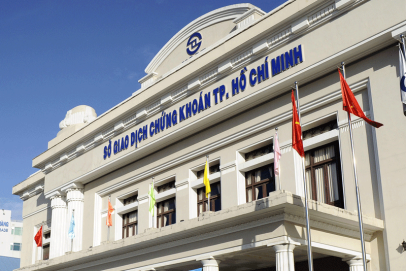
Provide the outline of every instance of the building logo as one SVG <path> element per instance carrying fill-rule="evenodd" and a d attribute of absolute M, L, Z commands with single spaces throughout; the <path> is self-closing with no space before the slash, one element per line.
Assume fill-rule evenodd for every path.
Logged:
<path fill-rule="evenodd" d="M 196 32 L 190 36 L 190 37 L 187 44 L 187 50 L 188 55 L 193 55 L 197 52 L 201 45 L 202 41 L 202 36 L 200 33 Z"/>

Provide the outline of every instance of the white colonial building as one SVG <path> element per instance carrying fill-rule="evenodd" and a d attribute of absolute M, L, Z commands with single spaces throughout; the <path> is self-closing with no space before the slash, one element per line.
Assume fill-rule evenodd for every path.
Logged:
<path fill-rule="evenodd" d="M 355 116 L 352 121 L 361 195 L 365 244 L 369 271 L 403 271 L 406 265 L 402 242 L 406 237 L 406 184 L 405 180 L 406 126 L 399 86 L 399 35 L 406 32 L 406 5 L 404 0 L 291 0 L 267 13 L 250 4 L 238 4 L 224 7 L 205 14 L 185 26 L 159 51 L 146 68 L 146 76 L 139 80 L 141 87 L 122 102 L 98 116 L 90 106 L 79 106 L 69 111 L 59 126 L 61 130 L 48 144 L 48 149 L 33 159 L 32 164 L 38 171 L 12 189 L 24 202 L 21 270 L 189 270 L 200 268 L 204 270 L 307 270 L 307 255 L 305 227 L 303 170 L 301 159 L 292 148 L 292 107 L 290 95 L 295 81 L 299 82 L 300 99 L 305 155 L 305 167 L 315 271 L 362 270 L 361 248 L 347 115 L 343 110 L 339 77 L 337 67 L 345 61 L 347 81 L 367 117 L 385 124 L 377 130 Z M 280 178 L 275 178 L 273 146 L 276 127 L 282 152 Z M 211 193 L 209 210 L 202 179 L 207 154 L 209 156 Z M 114 207 L 112 228 L 106 226 L 108 199 Z M 75 239 L 68 239 L 68 226 L 73 213 L 75 218 Z M 42 225 L 44 245 L 37 248 L 33 238 Z M 156 196 L 153 215 L 149 210 L 151 184 Z"/>

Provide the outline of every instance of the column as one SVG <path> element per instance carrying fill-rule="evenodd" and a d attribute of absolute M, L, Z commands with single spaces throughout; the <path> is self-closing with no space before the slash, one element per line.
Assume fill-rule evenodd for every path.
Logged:
<path fill-rule="evenodd" d="M 201 261 L 203 267 L 202 271 L 219 271 L 219 269 L 218 265 L 220 262 L 216 260 L 212 257 L 210 257 L 210 258 L 202 260 Z"/>
<path fill-rule="evenodd" d="M 67 251 L 70 252 L 70 251 L 74 252 L 82 250 L 83 223 L 83 213 L 84 199 L 83 188 L 77 187 L 67 189 L 66 194 L 67 203 L 68 207 L 67 218 L 67 224 L 66 222 L 67 228 L 66 234 L 67 244 Z M 73 210 L 74 210 L 74 219 L 75 225 L 74 229 L 75 237 L 72 239 L 68 238 L 68 234 L 69 226 L 71 222 Z"/>
<path fill-rule="evenodd" d="M 293 251 L 296 245 L 292 244 L 283 244 L 281 245 L 277 245 L 273 246 L 274 251 L 275 249 L 276 255 L 276 271 L 293 271 L 295 270 L 294 263 L 294 256 Z"/>
<path fill-rule="evenodd" d="M 349 270 L 352 271 L 363 271 L 363 262 L 362 258 L 351 258 L 353 259 L 345 260 L 349 266 Z"/>
<path fill-rule="evenodd" d="M 65 242 L 67 234 L 66 219 L 67 210 L 66 205 L 66 197 L 59 194 L 52 197 L 51 198 L 52 217 L 51 220 L 51 235 L 50 254 L 50 258 L 54 258 L 65 254 Z"/>

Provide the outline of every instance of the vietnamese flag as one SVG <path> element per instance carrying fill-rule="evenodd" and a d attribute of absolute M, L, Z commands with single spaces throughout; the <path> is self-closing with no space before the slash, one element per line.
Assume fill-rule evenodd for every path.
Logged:
<path fill-rule="evenodd" d="M 114 210 L 114 209 L 111 204 L 110 199 L 108 199 L 108 211 L 107 215 L 106 224 L 108 226 L 112 226 L 112 219 L 111 215 Z"/>
<path fill-rule="evenodd" d="M 352 91 L 344 78 L 341 73 L 339 69 L 338 70 L 340 78 L 341 87 L 343 102 L 343 110 L 353 114 L 363 119 L 369 124 L 375 127 L 376 128 L 383 126 L 383 124 L 373 121 L 367 118 L 358 103 Z"/>
<path fill-rule="evenodd" d="M 293 116 L 292 121 L 292 145 L 293 149 L 295 149 L 301 157 L 305 157 L 304 151 L 303 144 L 301 136 L 302 135 L 301 126 L 299 119 L 295 101 L 294 93 L 292 89 L 291 99 L 292 99 L 292 111 Z"/>
<path fill-rule="evenodd" d="M 36 234 L 34 238 L 35 241 L 37 245 L 37 247 L 42 247 L 42 225 Z"/>

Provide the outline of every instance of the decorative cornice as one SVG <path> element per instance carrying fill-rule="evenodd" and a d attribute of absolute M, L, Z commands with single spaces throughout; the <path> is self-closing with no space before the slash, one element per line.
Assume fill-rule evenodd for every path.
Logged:
<path fill-rule="evenodd" d="M 20 197 L 20 199 L 25 200 L 26 200 L 32 197 L 41 193 L 44 189 L 44 185 L 43 184 L 39 184 L 34 187 L 34 188 L 30 190 L 26 190 Z"/>

